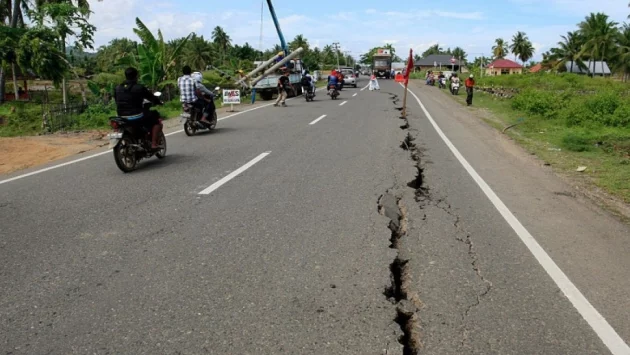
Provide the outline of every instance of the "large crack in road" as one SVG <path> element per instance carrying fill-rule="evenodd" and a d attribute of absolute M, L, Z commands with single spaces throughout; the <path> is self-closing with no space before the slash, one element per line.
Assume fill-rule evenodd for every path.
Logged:
<path fill-rule="evenodd" d="M 411 164 L 414 176 L 410 179 L 404 179 L 405 173 L 398 171 L 394 181 L 409 181 L 403 186 L 396 185 L 384 192 L 378 200 L 379 213 L 389 218 L 390 247 L 397 250 L 397 254 L 390 266 L 391 282 L 385 289 L 384 294 L 396 307 L 396 322 L 400 325 L 403 335 L 398 341 L 404 346 L 404 354 L 419 354 L 423 348 L 424 339 L 432 339 L 429 329 L 447 326 L 453 327 L 452 354 L 470 350 L 469 338 L 470 314 L 492 290 L 492 282 L 486 279 L 479 265 L 473 236 L 463 228 L 459 214 L 453 210 L 446 197 L 440 196 L 438 191 L 431 191 L 425 177 L 426 165 L 423 160 L 424 152 L 416 141 L 418 132 L 409 118 L 400 116 L 404 123 L 399 127 L 405 132 L 399 146 L 407 155 L 407 164 Z M 421 242 L 424 233 L 435 233 L 427 222 L 427 218 L 451 219 L 451 230 L 445 230 L 445 237 L 450 238 L 463 246 L 455 252 L 457 260 L 450 260 L 449 263 L 468 263 L 468 271 L 458 271 L 468 278 L 478 280 L 470 284 L 457 284 L 458 280 L 448 280 L 455 286 L 466 289 L 463 298 L 470 300 L 456 306 L 458 312 L 449 312 L 449 317 L 460 315 L 457 324 L 448 324 L 436 325 L 433 320 L 421 318 L 425 307 L 420 296 L 435 290 L 424 290 L 412 264 L 421 265 L 420 261 L 412 258 L 421 258 L 419 242 L 409 237 L 411 228 L 418 233 Z M 401 111 L 397 94 L 388 93 L 397 111 Z M 449 310 L 431 309 L 438 315 Z M 420 216 L 417 222 L 412 215 Z M 407 209 L 413 209 L 415 213 L 409 213 Z M 423 274 L 428 271 L 422 270 L 418 273 Z M 444 214 L 439 218 L 439 210 Z M 424 349 L 431 353 L 431 349 Z"/>

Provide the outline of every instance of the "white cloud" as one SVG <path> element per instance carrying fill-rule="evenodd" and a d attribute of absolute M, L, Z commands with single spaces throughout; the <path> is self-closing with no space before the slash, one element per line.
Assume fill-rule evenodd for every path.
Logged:
<path fill-rule="evenodd" d="M 461 19 L 472 20 L 479 20 L 484 19 L 484 17 L 483 13 L 479 12 L 457 12 L 439 11 L 435 11 L 435 14 L 442 17 L 449 18 Z"/>

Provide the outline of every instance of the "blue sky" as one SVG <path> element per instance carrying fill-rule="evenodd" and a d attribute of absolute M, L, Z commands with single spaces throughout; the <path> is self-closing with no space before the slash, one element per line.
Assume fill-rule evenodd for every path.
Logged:
<path fill-rule="evenodd" d="M 442 1 L 387 1 L 379 0 L 344 1 L 322 0 L 315 1 L 273 0 L 287 42 L 298 34 L 304 34 L 311 44 L 322 47 L 333 42 L 339 42 L 343 49 L 356 57 L 373 47 L 393 42 L 398 54 L 407 53 L 410 48 L 419 53 L 437 42 L 445 48 L 459 46 L 467 50 L 470 59 L 483 53 L 487 56 L 495 38 L 502 37 L 509 40 L 516 31 L 525 31 L 536 48 L 536 57 L 560 40 L 559 36 L 571 30 L 590 12 L 602 11 L 619 23 L 625 22 L 630 11 L 627 0 L 497 0 Z M 196 0 L 103 0 L 102 2 L 90 1 L 93 11 L 92 20 L 98 29 L 95 40 L 97 46 L 107 43 L 112 38 L 125 36 L 136 39 L 132 31 L 136 15 L 152 29 L 160 28 L 166 38 L 181 37 L 193 31 L 209 38 L 213 28 L 218 25 L 223 27 L 237 44 L 248 42 L 257 49 L 260 44 L 261 0 L 206 1 Z M 265 2 L 263 16 L 263 49 L 279 42 Z"/>

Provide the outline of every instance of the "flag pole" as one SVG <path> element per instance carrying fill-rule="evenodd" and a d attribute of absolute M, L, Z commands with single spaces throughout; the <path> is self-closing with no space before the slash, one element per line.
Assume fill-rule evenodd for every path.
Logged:
<path fill-rule="evenodd" d="M 406 109 L 407 97 L 408 89 L 408 85 L 410 73 L 410 68 L 413 68 L 413 62 L 412 49 L 410 49 L 406 72 L 405 73 L 405 80 L 403 101 L 402 116 L 403 119 L 406 119 L 407 114 Z"/>

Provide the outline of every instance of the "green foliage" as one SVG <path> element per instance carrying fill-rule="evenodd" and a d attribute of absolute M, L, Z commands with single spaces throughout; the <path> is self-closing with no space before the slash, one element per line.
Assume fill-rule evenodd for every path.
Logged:
<path fill-rule="evenodd" d="M 543 116 L 547 118 L 552 118 L 556 116 L 558 109 L 562 107 L 562 100 L 559 100 L 558 95 L 533 89 L 528 89 L 516 95 L 516 96 L 512 101 L 512 109 L 519 110 L 530 114 Z"/>
<path fill-rule="evenodd" d="M 577 152 L 581 152 L 593 150 L 596 139 L 593 135 L 588 132 L 584 130 L 578 131 L 567 131 L 562 138 L 562 147 L 570 151 Z"/>
<path fill-rule="evenodd" d="M 107 104 L 100 103 L 89 105 L 85 111 L 79 115 L 76 125 L 76 129 L 89 129 L 104 128 L 109 125 L 109 117 L 116 116 L 116 108 L 115 103 L 111 102 Z"/>

